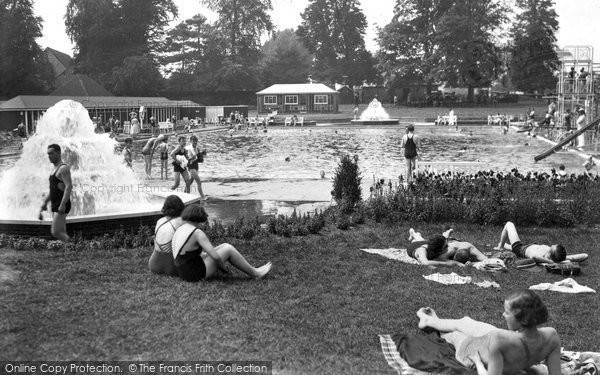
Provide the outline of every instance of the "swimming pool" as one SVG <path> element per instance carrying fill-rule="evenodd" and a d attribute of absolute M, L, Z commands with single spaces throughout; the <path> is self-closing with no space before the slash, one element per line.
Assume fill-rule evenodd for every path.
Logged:
<path fill-rule="evenodd" d="M 231 135 L 227 132 L 198 133 L 200 147 L 205 148 L 209 152 L 199 170 L 204 180 L 213 181 L 242 180 L 312 179 L 319 179 L 323 170 L 328 178 L 332 176 L 342 155 L 358 155 L 360 169 L 364 178 L 396 178 L 405 171 L 403 151 L 400 147 L 401 138 L 405 130 L 404 126 L 366 127 L 336 127 L 294 128 L 270 128 L 267 133 L 259 132 L 237 132 Z M 422 139 L 421 165 L 431 161 L 443 169 L 446 162 L 453 168 L 467 168 L 480 170 L 509 171 L 516 166 L 521 172 L 536 171 L 549 171 L 562 163 L 570 173 L 583 172 L 582 159 L 573 153 L 560 153 L 536 163 L 533 158 L 550 146 L 545 142 L 513 131 L 504 136 L 498 126 L 468 127 L 459 132 L 449 127 L 418 126 L 415 133 Z M 159 171 L 158 159 L 155 157 L 153 171 Z M 171 146 L 175 145 L 176 138 L 171 136 Z"/>

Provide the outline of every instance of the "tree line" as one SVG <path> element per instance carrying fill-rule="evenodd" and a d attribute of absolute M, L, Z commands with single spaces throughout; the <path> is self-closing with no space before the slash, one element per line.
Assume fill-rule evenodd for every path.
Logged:
<path fill-rule="evenodd" d="M 367 22 L 358 0 L 311 0 L 301 15 L 302 21 L 296 30 L 276 30 L 269 13 L 273 10 L 271 0 L 198 0 L 218 15 L 213 23 L 200 13 L 183 20 L 173 27 L 168 26 L 179 16 L 174 0 L 69 0 L 65 14 L 66 31 L 75 46 L 74 72 L 90 75 L 115 95 L 154 96 L 162 89 L 212 91 L 255 91 L 274 83 L 302 83 L 309 79 L 330 84 L 360 85 L 364 83 L 384 84 L 391 90 L 412 85 L 426 85 L 430 92 L 435 84 L 445 83 L 451 86 L 469 88 L 469 100 L 475 88 L 499 84 L 508 90 L 539 92 L 555 89 L 558 63 L 555 32 L 559 29 L 553 0 L 515 0 L 515 8 L 509 9 L 502 0 L 396 0 L 391 21 L 377 31 L 378 50 L 373 54 L 364 47 Z M 0 97 L 49 92 L 52 88 L 52 70 L 36 39 L 42 35 L 41 18 L 33 15 L 32 0 L 0 0 Z"/>

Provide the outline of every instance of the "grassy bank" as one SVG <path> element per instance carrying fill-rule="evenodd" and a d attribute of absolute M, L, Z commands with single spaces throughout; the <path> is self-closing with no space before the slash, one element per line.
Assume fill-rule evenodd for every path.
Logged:
<path fill-rule="evenodd" d="M 449 271 L 405 264 L 362 252 L 360 248 L 406 247 L 409 224 L 390 225 L 366 224 L 344 232 L 329 226 L 318 235 L 284 238 L 271 235 L 249 241 L 231 240 L 255 265 L 271 259 L 275 267 L 270 276 L 260 281 L 251 281 L 239 272 L 208 282 L 189 284 L 176 279 L 149 274 L 146 267 L 151 248 L 101 250 L 80 252 L 60 250 L 18 251 L 6 248 L 0 250 L 0 360 L 176 360 L 273 360 L 274 373 L 296 374 L 393 373 L 384 360 L 379 347 L 378 333 L 416 332 L 416 310 L 422 306 L 432 306 L 441 316 L 458 317 L 466 315 L 503 327 L 502 299 L 510 291 L 543 282 L 553 282 L 562 279 L 557 275 L 514 270 L 499 274 L 483 274 L 501 284 L 501 289 L 483 289 L 472 285 L 448 286 L 425 280 L 422 275 Z M 599 299 L 597 295 L 540 292 L 550 311 L 551 325 L 557 328 L 566 349 L 600 351 Z M 600 230 L 594 228 L 554 229 L 522 228 L 520 235 L 526 242 L 563 242 L 570 253 L 587 252 L 591 255 L 576 280 L 582 284 L 600 290 L 598 249 Z M 497 243 L 501 227 L 458 226 L 455 230 L 458 237 L 472 241 L 482 250 L 488 250 Z M 438 233 L 443 225 L 417 227 L 425 234 Z M 483 275 L 471 269 L 455 270 L 459 274 Z"/>

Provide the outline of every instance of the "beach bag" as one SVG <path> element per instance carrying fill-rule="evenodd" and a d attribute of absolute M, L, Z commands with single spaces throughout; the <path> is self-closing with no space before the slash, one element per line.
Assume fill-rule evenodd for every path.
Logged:
<path fill-rule="evenodd" d="M 551 273 L 558 274 L 565 276 L 578 275 L 581 271 L 579 264 L 567 261 L 567 262 L 556 263 L 552 264 L 545 264 L 546 271 Z"/>

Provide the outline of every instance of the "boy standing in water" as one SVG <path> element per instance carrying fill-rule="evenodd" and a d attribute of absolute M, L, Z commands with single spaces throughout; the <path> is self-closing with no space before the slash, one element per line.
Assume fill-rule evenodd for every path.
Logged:
<path fill-rule="evenodd" d="M 413 176 L 413 172 L 417 167 L 416 163 L 419 157 L 419 153 L 421 146 L 420 138 L 414 134 L 414 124 L 407 125 L 406 133 L 402 139 L 401 146 L 404 150 L 404 155 L 406 160 L 407 172 L 406 180 L 409 185 L 412 181 Z"/>
<path fill-rule="evenodd" d="M 164 136 L 161 140 L 161 142 L 158 146 L 157 151 L 158 151 L 160 155 L 161 169 L 161 179 L 163 179 L 163 172 L 164 174 L 164 179 L 168 179 L 168 165 L 169 155 L 168 140 L 168 136 Z"/>

